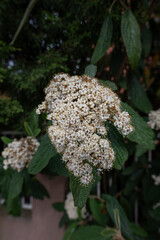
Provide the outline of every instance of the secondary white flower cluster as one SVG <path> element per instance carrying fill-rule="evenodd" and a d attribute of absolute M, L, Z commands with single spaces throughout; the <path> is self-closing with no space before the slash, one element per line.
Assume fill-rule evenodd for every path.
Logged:
<path fill-rule="evenodd" d="M 64 207 L 66 211 L 69 218 L 70 219 L 77 219 L 78 217 L 78 208 L 74 206 L 74 202 L 73 197 L 71 192 L 70 191 L 67 195 L 65 202 L 65 203 Z M 87 211 L 85 205 L 81 210 L 82 219 L 83 218 L 87 217 L 86 216 Z"/>
<path fill-rule="evenodd" d="M 31 160 L 39 145 L 39 142 L 34 138 L 27 136 L 29 137 L 23 138 L 19 139 L 21 140 L 14 139 L 12 143 L 9 143 L 2 153 L 2 156 L 5 158 L 3 162 L 3 167 L 4 169 L 8 169 L 9 166 L 19 172 L 23 170 L 24 168 Z"/>
<path fill-rule="evenodd" d="M 157 175 L 152 175 L 152 177 L 154 180 L 154 184 L 158 186 L 159 184 L 160 186 L 160 175 L 156 176 Z"/>
<path fill-rule="evenodd" d="M 151 128 L 156 130 L 160 130 L 160 109 L 159 109 L 155 111 L 151 111 L 148 116 L 149 116 L 149 120 L 148 124 Z"/>
<path fill-rule="evenodd" d="M 62 73 L 54 76 L 50 83 L 45 89 L 45 100 L 42 104 L 38 106 L 37 114 L 44 112 L 48 114 L 47 118 L 52 121 L 52 125 L 48 129 L 48 133 L 51 140 L 57 150 L 57 152 L 63 154 L 62 159 L 66 164 L 68 170 L 72 172 L 74 176 L 79 177 L 81 183 L 87 185 L 92 181 L 93 176 L 92 171 L 94 165 L 98 171 L 108 170 L 112 168 L 115 157 L 115 154 L 107 137 L 107 132 L 105 126 L 105 121 L 108 120 L 113 122 L 113 123 L 123 135 L 127 135 L 134 130 L 128 112 L 123 111 L 123 113 L 120 108 L 121 102 L 117 95 L 109 88 L 101 86 L 97 79 L 85 75 L 81 76 L 70 76 L 67 74 Z"/>

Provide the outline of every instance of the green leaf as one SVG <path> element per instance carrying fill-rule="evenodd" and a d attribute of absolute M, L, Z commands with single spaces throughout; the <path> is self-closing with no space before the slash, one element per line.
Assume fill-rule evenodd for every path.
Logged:
<path fill-rule="evenodd" d="M 23 170 L 22 172 L 17 172 L 15 171 L 12 176 L 10 184 L 9 189 L 7 200 L 7 206 L 8 212 L 10 212 L 12 208 L 12 202 L 14 199 L 15 198 L 21 193 L 24 179 L 24 174 Z"/>
<path fill-rule="evenodd" d="M 86 203 L 88 196 L 89 195 L 91 190 L 97 182 L 98 180 L 98 178 L 95 174 L 94 177 L 91 183 L 86 186 L 84 186 L 80 183 L 78 178 L 77 178 L 72 175 L 70 177 L 70 187 L 73 197 L 74 201 L 74 205 L 79 207 L 82 208 Z"/>
<path fill-rule="evenodd" d="M 61 227 L 67 223 L 68 223 L 69 220 L 68 217 L 67 213 L 64 213 L 64 214 L 60 220 L 59 225 L 59 227 Z"/>
<path fill-rule="evenodd" d="M 136 148 L 136 143 L 134 143 L 130 141 L 128 141 L 128 143 L 126 145 L 128 152 L 130 156 L 134 155 Z"/>
<path fill-rule="evenodd" d="M 108 138 L 111 142 L 111 146 L 113 147 L 113 151 L 114 150 L 116 155 L 115 156 L 114 166 L 115 168 L 120 170 L 124 164 L 125 162 L 128 158 L 128 152 L 123 138 L 119 133 L 115 127 L 111 124 L 107 122 L 106 121 L 106 125 L 108 129 Z"/>
<path fill-rule="evenodd" d="M 54 209 L 60 212 L 64 212 L 65 210 L 64 206 L 64 202 L 55 202 L 57 203 L 53 203 L 52 206 Z"/>
<path fill-rule="evenodd" d="M 44 185 L 41 184 L 37 179 L 33 179 L 31 183 L 31 187 L 30 185 L 31 191 L 31 195 L 35 198 L 42 200 L 45 198 L 43 197 L 48 197 L 48 198 L 50 197 L 48 192 L 46 188 L 45 189 Z"/>
<path fill-rule="evenodd" d="M 75 231 L 77 227 L 78 223 L 76 222 L 73 223 L 69 226 L 65 232 L 65 234 L 62 240 L 70 240 L 71 238 L 71 237 Z"/>
<path fill-rule="evenodd" d="M 141 112 L 147 113 L 152 110 L 152 105 L 147 95 L 139 81 L 134 75 L 130 80 L 129 83 L 128 89 L 130 97 L 130 99 L 133 104 L 137 109 L 143 111 Z"/>
<path fill-rule="evenodd" d="M 146 56 L 148 55 L 151 49 L 152 41 L 152 37 L 151 30 L 149 28 L 145 27 L 144 27 L 142 31 L 142 47 L 143 51 Z"/>
<path fill-rule="evenodd" d="M 123 196 L 121 196 L 119 202 L 121 206 L 129 218 L 132 219 L 133 212 L 133 208 L 131 204 L 130 205 L 130 201 L 129 201 Z"/>
<path fill-rule="evenodd" d="M 108 87 L 114 91 L 118 90 L 118 89 L 117 85 L 113 82 L 108 80 L 99 80 L 99 84 L 100 82 L 104 87 Z"/>
<path fill-rule="evenodd" d="M 149 213 L 152 218 L 157 221 L 160 221 L 160 207 L 155 208 L 154 210 L 150 210 Z"/>
<path fill-rule="evenodd" d="M 130 225 L 134 234 L 143 238 L 144 236 L 144 238 L 148 237 L 148 235 L 146 231 L 142 228 L 133 223 L 130 223 Z"/>
<path fill-rule="evenodd" d="M 7 137 L 2 136 L 1 139 L 7 146 L 8 144 L 13 142 L 13 140 Z"/>
<path fill-rule="evenodd" d="M 86 240 L 106 240 L 106 237 L 103 237 L 101 234 L 102 230 L 103 232 L 103 227 L 99 226 L 95 226 L 97 225 L 93 226 L 87 226 L 78 228 L 78 230 L 74 232 L 70 239 L 71 240 L 83 240 L 81 239 Z"/>
<path fill-rule="evenodd" d="M 105 55 L 106 51 L 110 46 L 111 45 L 111 41 L 113 29 L 112 19 L 110 17 L 108 13 L 107 13 L 103 24 L 101 30 L 97 43 L 92 56 L 91 59 L 91 63 L 95 64 L 96 63 Z"/>
<path fill-rule="evenodd" d="M 125 168 L 122 173 L 124 175 L 130 175 L 136 171 L 137 169 L 137 167 L 132 165 L 132 166 Z"/>
<path fill-rule="evenodd" d="M 119 211 L 116 207 L 114 210 L 114 221 L 117 229 L 121 232 L 121 223 L 119 213 Z"/>
<path fill-rule="evenodd" d="M 89 205 L 91 212 L 93 216 L 93 217 L 98 224 L 104 226 L 107 224 L 107 217 L 106 213 L 104 213 L 102 212 L 102 208 L 104 208 L 104 204 L 98 201 L 98 200 L 91 197 L 89 199 Z"/>
<path fill-rule="evenodd" d="M 36 129 L 33 133 L 34 137 L 38 136 L 40 134 L 41 130 L 39 127 L 38 129 Z"/>
<path fill-rule="evenodd" d="M 140 61 L 141 55 L 141 49 L 142 51 L 141 42 L 141 34 L 139 25 L 136 19 L 131 10 L 126 10 L 124 14 L 122 15 L 121 26 L 121 30 L 122 36 L 126 49 L 129 60 L 132 67 L 135 68 L 139 61 Z"/>
<path fill-rule="evenodd" d="M 26 133 L 30 136 L 34 136 L 33 131 L 32 130 L 27 122 L 24 122 L 24 126 Z"/>
<path fill-rule="evenodd" d="M 135 129 L 134 132 L 133 132 L 127 136 L 126 136 L 129 140 L 140 144 L 148 148 L 149 149 L 153 149 L 155 148 L 154 139 L 155 135 L 153 131 L 147 124 L 139 114 L 135 111 L 128 105 L 126 103 L 122 103 L 121 106 L 121 107 L 123 111 L 127 111 L 131 117 L 132 125 L 133 125 Z"/>
<path fill-rule="evenodd" d="M 47 134 L 44 136 L 43 137 L 41 143 L 32 159 L 29 165 L 29 166 L 28 170 L 30 174 L 36 174 L 38 173 L 47 166 L 48 163 L 51 158 L 52 157 L 56 155 L 56 151 L 53 146 Z"/>
<path fill-rule="evenodd" d="M 96 75 L 97 71 L 97 66 L 96 66 L 92 64 L 88 65 L 85 69 L 85 72 L 84 73 L 89 76 L 92 77 L 94 77 Z"/>
<path fill-rule="evenodd" d="M 68 177 L 69 175 L 69 174 L 64 162 L 61 160 L 61 156 L 58 154 L 57 154 L 52 158 L 50 160 L 48 166 L 47 166 L 50 171 L 54 171 L 53 172 L 63 176 Z"/>
<path fill-rule="evenodd" d="M 21 203 L 20 198 L 17 197 L 13 199 L 10 206 L 10 209 L 8 209 L 8 212 L 14 216 L 20 216 L 21 214 Z"/>
<path fill-rule="evenodd" d="M 4 198 L 8 198 L 7 197 L 9 191 L 11 179 L 10 173 L 9 175 L 7 171 L 4 176 L 3 174 L 0 178 L 0 191 Z"/>
<path fill-rule="evenodd" d="M 115 225 L 116 225 L 115 216 L 114 212 L 115 212 L 116 209 L 118 209 L 120 221 L 121 223 L 121 230 L 123 235 L 129 240 L 134 240 L 133 234 L 132 230 L 130 226 L 130 223 L 124 211 L 115 198 L 109 195 L 103 194 L 102 197 L 106 200 L 106 204 L 107 210 L 111 218 Z"/>
<path fill-rule="evenodd" d="M 135 181 L 141 177 L 143 173 L 143 169 L 137 169 L 137 170 L 130 178 L 131 181 Z"/>
<path fill-rule="evenodd" d="M 36 114 L 36 110 L 34 110 L 31 112 L 30 119 L 29 123 L 32 130 L 37 130 L 38 128 L 39 116 L 40 115 Z"/>
<path fill-rule="evenodd" d="M 149 148 L 145 146 L 138 144 L 136 147 L 136 152 L 135 152 L 137 157 L 140 157 L 141 156 L 149 150 Z"/>
<path fill-rule="evenodd" d="M 77 207 L 77 211 L 78 217 L 80 221 L 83 220 L 82 213 L 81 209 L 82 210 L 80 207 Z"/>
<path fill-rule="evenodd" d="M 101 233 L 102 236 L 107 237 L 107 239 L 111 240 L 110 239 L 112 240 L 113 238 L 116 234 L 116 233 L 115 229 L 107 227 L 107 228 L 104 229 Z"/>
<path fill-rule="evenodd" d="M 126 185 L 125 186 L 124 194 L 127 195 L 128 195 L 132 192 L 135 187 L 135 183 L 132 181 L 127 181 Z"/>

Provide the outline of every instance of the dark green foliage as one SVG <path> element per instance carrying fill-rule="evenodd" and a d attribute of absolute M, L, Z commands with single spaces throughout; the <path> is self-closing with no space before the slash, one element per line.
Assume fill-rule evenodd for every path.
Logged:
<path fill-rule="evenodd" d="M 42 200 L 46 197 L 50 198 L 49 197 L 49 194 L 45 187 L 37 180 L 36 179 L 32 179 L 30 186 L 30 192 L 31 196 L 33 196 L 35 198 Z"/>
<path fill-rule="evenodd" d="M 97 66 L 96 66 L 92 64 L 88 65 L 85 69 L 85 72 L 84 73 L 89 76 L 92 77 L 94 77 L 96 75 L 97 71 Z"/>
<path fill-rule="evenodd" d="M 67 229 L 63 238 L 63 240 L 69 240 L 74 233 L 77 227 L 77 222 L 75 222 L 71 224 Z"/>
<path fill-rule="evenodd" d="M 64 206 L 64 202 L 56 202 L 58 203 L 53 203 L 52 206 L 54 209 L 60 212 L 64 212 L 65 211 Z"/>
<path fill-rule="evenodd" d="M 11 182 L 10 182 L 8 194 L 7 201 L 7 208 L 8 212 L 12 212 L 12 209 L 14 209 L 14 205 L 15 203 L 17 207 L 18 202 L 18 199 L 16 199 L 20 194 L 21 193 L 24 179 L 24 173 L 23 171 L 18 173 L 18 172 L 15 171 L 12 176 L 11 178 Z"/>
<path fill-rule="evenodd" d="M 141 44 L 141 34 L 139 25 L 136 19 L 131 10 L 126 10 L 124 14 L 122 15 L 121 28 L 122 35 L 126 49 L 129 60 L 132 67 L 135 68 L 139 62 L 140 60 L 142 47 Z"/>
<path fill-rule="evenodd" d="M 89 226 L 81 227 L 76 231 L 73 234 L 70 239 L 71 240 L 82 240 L 80 239 L 89 240 L 106 240 L 106 237 L 102 236 L 101 233 L 103 229 L 103 227 L 98 226 L 94 225 L 96 226 Z"/>
<path fill-rule="evenodd" d="M 96 189 L 97 181 L 95 176 L 93 183 L 86 187 L 82 186 L 79 181 L 72 176 L 70 178 L 70 188 L 73 194 L 75 205 L 81 207 L 85 205 L 92 217 L 84 219 L 80 218 L 74 221 L 69 220 L 62 203 L 56 203 L 52 206 L 59 211 L 64 211 L 64 214 L 59 225 L 69 224 L 63 240 L 91 240 L 112 240 L 118 232 L 127 240 L 131 239 L 138 240 L 150 239 L 155 240 L 159 239 L 158 233 L 159 223 L 159 207 L 153 207 L 159 202 L 160 196 L 159 187 L 155 185 L 151 175 L 158 175 L 160 170 L 159 157 L 159 143 L 157 147 L 153 141 L 157 139 L 157 135 L 147 124 L 149 111 L 158 109 L 160 101 L 159 68 L 159 45 L 160 39 L 158 18 L 160 9 L 160 4 L 157 0 L 149 1 L 115 1 L 111 0 L 75 1 L 50 1 L 39 0 L 30 13 L 13 46 L 9 45 L 23 17 L 29 1 L 5 0 L 0 2 L 0 82 L 1 86 L 0 95 L 0 116 L 1 130 L 10 130 L 25 129 L 26 135 L 38 136 L 42 143 L 30 164 L 29 169 L 25 169 L 22 173 L 16 173 L 11 169 L 3 170 L 3 158 L 0 158 L 0 192 L 3 198 L 7 199 L 8 210 L 11 214 L 20 215 L 21 211 L 20 200 L 21 196 L 32 196 L 36 198 L 43 199 L 49 195 L 44 186 L 31 175 L 41 172 L 52 177 L 57 174 L 67 177 L 69 173 L 61 160 L 61 156 L 57 154 L 47 135 L 41 138 L 40 131 L 44 134 L 46 127 L 51 123 L 47 123 L 45 113 L 39 119 L 34 110 L 44 97 L 43 88 L 47 85 L 54 74 L 60 72 L 67 72 L 72 75 L 76 74 L 81 75 L 85 73 L 92 77 L 100 78 L 100 84 L 115 91 L 124 102 L 121 109 L 129 112 L 135 131 L 125 138 L 115 128 L 112 124 L 108 123 L 108 136 L 116 153 L 116 157 L 114 165 L 114 170 L 104 173 L 101 184 L 101 192 L 106 193 L 105 198 L 106 202 L 97 195 Z M 138 202 L 138 220 L 140 227 L 132 223 L 136 221 L 134 214 L 134 208 Z M 10 143 L 9 139 L 2 137 L 4 144 Z M 149 161 L 148 155 L 152 155 L 152 161 Z"/>
<path fill-rule="evenodd" d="M 126 111 L 130 114 L 132 122 L 133 127 L 134 125 L 135 131 L 127 136 L 126 137 L 130 140 L 134 142 L 138 143 L 148 148 L 149 149 L 154 149 L 155 145 L 154 144 L 153 138 L 154 140 L 154 133 L 152 130 L 143 119 L 140 115 L 129 106 L 125 103 L 122 103 L 122 110 Z"/>
<path fill-rule="evenodd" d="M 69 174 L 64 162 L 62 160 L 60 155 L 58 154 L 55 155 L 55 156 L 51 158 L 47 167 L 50 171 L 54 171 L 53 172 L 63 176 L 68 177 L 69 175 Z"/>
<path fill-rule="evenodd" d="M 21 214 L 21 202 L 19 198 L 17 197 L 13 199 L 11 204 L 10 205 L 8 209 L 8 212 L 14 216 L 20 216 Z"/>
<path fill-rule="evenodd" d="M 32 136 L 34 135 L 32 130 L 27 122 L 24 122 L 24 127 L 27 134 L 27 135 Z"/>
<path fill-rule="evenodd" d="M 106 226 L 107 225 L 107 221 L 108 219 L 106 214 L 105 209 L 104 203 L 101 202 L 96 199 L 95 199 L 91 197 L 89 199 L 89 204 L 90 210 L 92 214 L 94 219 L 98 225 Z"/>
<path fill-rule="evenodd" d="M 145 238 L 148 236 L 147 232 L 143 229 L 137 225 L 132 223 L 130 225 L 134 234 L 140 237 Z"/>
<path fill-rule="evenodd" d="M 28 136 L 36 137 L 40 134 L 41 130 L 39 127 L 38 129 L 39 125 L 39 115 L 37 115 L 35 111 L 34 109 L 31 113 L 29 120 L 28 118 L 29 122 L 28 124 L 28 122 L 24 122 L 24 128 Z"/>
<path fill-rule="evenodd" d="M 158 207 L 150 211 L 150 216 L 155 220 L 159 222 L 160 222 L 160 207 Z"/>
<path fill-rule="evenodd" d="M 117 200 L 115 198 L 108 195 L 103 195 L 103 197 L 106 201 L 106 206 L 109 214 L 111 218 L 115 225 L 117 225 L 116 223 L 115 212 L 116 208 L 119 214 L 121 230 L 125 237 L 130 240 L 134 239 L 132 229 L 131 229 L 129 221 L 122 208 L 119 204 Z"/>
<path fill-rule="evenodd" d="M 7 125 L 11 123 L 13 123 L 13 119 L 17 118 L 19 114 L 23 112 L 23 109 L 19 102 L 16 100 L 12 100 L 8 98 L 1 98 L 0 101 L 0 124 L 3 125 Z"/>
<path fill-rule="evenodd" d="M 108 48 L 110 47 L 111 43 L 112 33 L 113 29 L 112 20 L 109 15 L 108 13 L 107 13 L 103 24 L 101 30 L 96 46 L 91 59 L 91 63 L 95 64 L 96 63 L 104 56 Z"/>
<path fill-rule="evenodd" d="M 72 174 L 70 177 L 70 188 L 73 195 L 74 201 L 74 205 L 79 207 L 82 208 L 85 204 L 87 200 L 89 193 L 90 195 L 91 190 L 100 179 L 96 176 L 96 173 L 94 173 L 94 177 L 91 183 L 90 182 L 87 186 L 83 186 L 80 182 L 79 179 L 75 178 Z"/>
<path fill-rule="evenodd" d="M 65 225 L 69 220 L 67 214 L 65 212 L 64 214 L 60 220 L 59 225 L 59 227 L 61 227 Z"/>
<path fill-rule="evenodd" d="M 10 96 L 15 98 L 25 112 L 25 116 L 27 116 L 31 110 L 39 104 L 43 98 L 43 88 L 47 85 L 54 74 L 58 72 L 65 72 L 82 74 L 87 64 L 88 58 L 91 54 L 91 44 L 97 40 L 98 36 L 98 31 L 95 35 L 94 29 L 101 26 L 105 16 L 104 4 L 107 5 L 104 1 L 93 1 L 89 2 L 83 1 L 73 2 L 75 1 L 63 2 L 55 1 L 53 6 L 52 0 L 47 2 L 43 0 L 37 3 L 26 20 L 21 31 L 13 45 L 9 47 L 9 43 L 13 40 L 13 37 L 23 17 L 25 11 L 28 5 L 28 2 L 24 1 L 19 2 L 15 0 L 14 1 L 8 2 L 4 1 L 0 3 L 0 34 L 1 38 L 0 45 L 0 59 L 4 64 L 0 65 L 0 78 L 2 83 L 1 94 L 7 93 Z M 8 122 L 8 115 L 2 115 L 3 121 Z M 96 14 L 101 12 L 95 21 L 93 12 Z M 14 121 L 10 124 L 14 125 L 15 117 L 14 117 Z M 76 65 L 79 65 L 76 71 Z M 9 69 L 5 68 L 9 65 Z M 14 101 L 13 104 L 17 106 Z M 14 64 L 11 66 L 8 64 Z"/>
<path fill-rule="evenodd" d="M 118 90 L 117 85 L 115 83 L 108 80 L 99 80 L 99 84 L 100 82 L 103 86 L 108 87 L 114 91 Z"/>
<path fill-rule="evenodd" d="M 141 112 L 147 113 L 152 110 L 152 106 L 150 101 L 147 96 L 146 92 L 145 92 L 143 87 L 135 76 L 134 76 L 130 79 L 129 84 L 129 93 L 131 100 L 131 101 L 133 104 L 137 109 L 143 111 Z"/>
<path fill-rule="evenodd" d="M 56 155 L 56 151 L 53 146 L 47 134 L 42 138 L 41 143 L 36 152 L 29 165 L 29 166 L 28 170 L 30 174 L 36 174 L 43 170 L 47 165 L 49 161 L 51 158 L 52 157 Z"/>
<path fill-rule="evenodd" d="M 1 140 L 6 144 L 8 144 L 12 142 L 13 140 L 7 137 L 1 137 Z"/>
<path fill-rule="evenodd" d="M 115 152 L 115 156 L 114 167 L 117 169 L 121 169 L 125 162 L 128 158 L 128 152 L 122 136 L 120 135 L 114 126 L 108 123 L 106 123 L 106 124 L 108 131 L 108 137 L 111 142 L 111 146 L 112 146 Z"/>
<path fill-rule="evenodd" d="M 116 230 L 112 228 L 107 227 L 107 228 L 104 229 L 101 233 L 102 236 L 107 237 L 105 238 L 109 240 L 113 239 L 113 236 L 114 238 L 116 234 Z"/>

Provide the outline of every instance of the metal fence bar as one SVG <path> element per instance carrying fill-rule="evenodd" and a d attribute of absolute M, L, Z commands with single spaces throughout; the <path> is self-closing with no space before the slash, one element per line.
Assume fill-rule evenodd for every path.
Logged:
<path fill-rule="evenodd" d="M 136 200 L 134 206 L 134 214 L 135 224 L 137 224 L 138 226 L 139 212 L 138 200 Z M 134 161 L 137 162 L 138 160 L 137 156 L 136 155 L 135 153 L 134 157 Z"/>

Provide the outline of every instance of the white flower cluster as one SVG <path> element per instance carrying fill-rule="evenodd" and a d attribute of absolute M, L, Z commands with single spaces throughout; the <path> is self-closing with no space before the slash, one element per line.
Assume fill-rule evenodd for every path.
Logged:
<path fill-rule="evenodd" d="M 160 186 L 160 175 L 156 176 L 157 175 L 152 175 L 152 177 L 154 180 L 154 184 L 158 186 L 159 184 Z"/>
<path fill-rule="evenodd" d="M 149 120 L 148 124 L 151 128 L 156 130 L 160 130 L 160 109 L 159 109 L 155 111 L 151 111 L 148 116 L 149 116 Z"/>
<path fill-rule="evenodd" d="M 48 134 L 58 153 L 63 153 L 62 159 L 66 164 L 68 170 L 72 172 L 76 177 L 80 177 L 80 182 L 85 185 L 89 184 L 92 180 L 93 176 L 92 171 L 94 165 L 98 171 L 108 170 L 112 168 L 115 157 L 115 154 L 107 137 L 107 132 L 105 126 L 105 121 L 108 120 L 113 122 L 113 123 L 123 135 L 128 135 L 134 129 L 130 122 L 130 115 L 126 112 L 121 112 L 120 106 L 121 102 L 117 95 L 109 88 L 101 86 L 96 78 L 91 78 L 85 75 L 81 76 L 70 76 L 67 74 L 62 73 L 54 76 L 50 83 L 45 89 L 45 100 L 42 104 L 38 106 L 37 114 L 44 112 L 48 114 L 47 119 L 51 120 L 52 124 L 48 129 Z"/>
<path fill-rule="evenodd" d="M 31 160 L 39 145 L 39 142 L 34 138 L 27 136 L 29 137 L 23 138 L 19 139 L 21 140 L 14 139 L 12 143 L 9 143 L 2 153 L 2 156 L 5 158 L 3 162 L 3 168 L 7 170 L 10 164 L 10 167 L 18 171 L 19 172 L 23 170 L 24 168 Z"/>
<path fill-rule="evenodd" d="M 77 219 L 78 217 L 78 208 L 74 206 L 74 202 L 73 197 L 71 192 L 70 191 L 67 195 L 67 198 L 66 198 L 64 207 L 66 211 L 69 218 L 70 219 Z M 85 205 L 81 210 L 82 219 L 83 218 L 87 217 L 86 216 L 87 211 Z"/>

